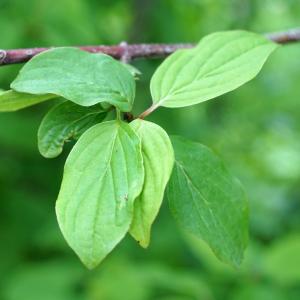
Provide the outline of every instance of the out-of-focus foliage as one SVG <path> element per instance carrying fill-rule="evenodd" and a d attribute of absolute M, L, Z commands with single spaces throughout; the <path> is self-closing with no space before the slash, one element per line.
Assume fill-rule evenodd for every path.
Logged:
<path fill-rule="evenodd" d="M 172 134 L 180 134 L 210 146 L 224 159 L 231 172 L 241 179 L 248 193 L 251 209 L 250 215 L 251 221 L 250 242 L 245 261 L 240 270 L 235 270 L 217 261 L 209 249 L 200 241 L 179 231 L 167 208 L 166 200 L 155 224 L 149 249 L 144 250 L 137 246 L 129 236 L 100 267 L 91 272 L 86 271 L 61 237 L 55 217 L 54 205 L 62 173 L 64 157 L 49 161 L 39 156 L 36 135 L 39 123 L 47 109 L 54 104 L 53 100 L 17 113 L 0 113 L 0 300 L 68 299 L 109 300 L 130 299 L 134 300 L 239 299 L 275 300 L 300 299 L 300 252 L 299 248 L 300 228 L 300 93 L 299 85 L 300 71 L 300 43 L 282 47 L 274 54 L 256 79 L 236 91 L 203 104 L 180 109 L 161 108 L 150 117 Z M 244 29 L 260 32 L 274 31 L 299 26 L 300 2 L 295 0 L 231 0 L 138 0 L 134 1 L 34 0 L 0 0 L 1 49 L 40 46 L 65 46 L 85 44 L 119 43 L 124 40 L 135 42 L 198 42 L 203 35 L 219 30 Z M 149 80 L 160 61 L 136 61 L 135 66 L 143 72 L 139 82 L 135 113 L 139 113 L 150 104 Z M 0 67 L 0 88 L 7 89 L 21 66 Z"/>

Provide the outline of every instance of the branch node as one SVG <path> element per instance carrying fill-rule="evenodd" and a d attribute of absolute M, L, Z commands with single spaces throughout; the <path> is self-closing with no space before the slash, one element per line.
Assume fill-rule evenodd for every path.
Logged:
<path fill-rule="evenodd" d="M 129 51 L 128 44 L 126 41 L 122 41 L 119 45 L 121 47 L 122 51 L 122 53 L 120 59 L 123 63 L 128 63 L 130 62 L 132 58 L 131 55 Z"/>
<path fill-rule="evenodd" d="M 124 121 L 125 121 L 129 123 L 135 119 L 133 115 L 134 114 L 132 114 L 128 112 L 126 113 L 124 113 Z"/>
<path fill-rule="evenodd" d="M 1 50 L 0 48 L 0 64 L 3 63 L 6 58 L 7 54 L 8 53 L 4 50 Z"/>

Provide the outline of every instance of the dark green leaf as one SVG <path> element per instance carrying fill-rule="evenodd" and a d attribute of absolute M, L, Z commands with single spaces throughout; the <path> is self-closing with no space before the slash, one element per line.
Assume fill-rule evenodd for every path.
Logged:
<path fill-rule="evenodd" d="M 183 138 L 175 137 L 172 140 L 175 153 L 175 166 L 168 187 L 168 196 L 170 208 L 176 220 L 188 231 L 194 234 L 208 243 L 217 256 L 223 261 L 236 266 L 240 264 L 243 258 L 243 253 L 248 241 L 248 205 L 244 191 L 239 182 L 229 174 L 218 157 L 210 150 L 201 144 L 192 142 Z"/>
<path fill-rule="evenodd" d="M 38 145 L 40 153 L 47 158 L 53 158 L 58 156 L 62 152 L 64 143 L 70 140 L 79 138 L 83 132 L 92 126 L 103 121 L 107 113 L 98 105 L 90 107 L 85 107 L 77 105 L 69 101 L 66 101 L 55 106 L 46 114 L 39 128 L 38 135 Z"/>

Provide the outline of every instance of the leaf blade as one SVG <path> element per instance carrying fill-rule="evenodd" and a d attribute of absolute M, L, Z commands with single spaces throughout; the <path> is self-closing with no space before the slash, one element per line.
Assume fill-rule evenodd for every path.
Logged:
<path fill-rule="evenodd" d="M 151 122 L 146 121 L 139 119 L 135 119 L 130 125 L 141 139 L 143 160 L 145 175 L 145 180 L 142 192 L 135 201 L 133 222 L 131 223 L 130 233 L 139 243 L 144 248 L 149 247 L 151 228 L 160 208 L 164 195 L 165 188 L 170 177 L 174 162 L 174 154 L 171 142 L 166 132 L 159 126 Z"/>
<path fill-rule="evenodd" d="M 49 94 L 41 95 L 36 95 L 25 93 L 20 93 L 12 90 L 8 90 L 0 93 L 0 112 L 11 112 L 15 111 L 35 105 L 43 102 L 57 97 L 57 96 Z"/>
<path fill-rule="evenodd" d="M 38 147 L 41 154 L 47 158 L 54 158 L 61 154 L 63 150 L 64 143 L 71 139 L 77 140 L 85 130 L 96 124 L 102 122 L 106 115 L 106 113 L 100 106 L 84 107 L 77 105 L 69 101 L 65 101 L 56 105 L 46 114 L 41 123 L 38 132 Z"/>
<path fill-rule="evenodd" d="M 66 47 L 48 50 L 32 58 L 21 70 L 18 76 L 11 84 L 11 88 L 20 92 L 26 92 L 34 94 L 41 94 L 50 93 L 58 95 L 79 105 L 86 106 L 91 106 L 101 102 L 107 102 L 117 107 L 123 111 L 130 111 L 135 97 L 135 82 L 133 77 L 127 69 L 119 62 L 107 55 L 98 53 L 96 54 L 89 53 L 75 48 Z"/>
<path fill-rule="evenodd" d="M 144 179 L 140 143 L 139 139 L 129 125 L 123 122 L 115 121 L 109 121 L 94 126 L 83 134 L 71 152 L 66 162 L 63 180 L 56 206 L 57 217 L 62 232 L 68 243 L 88 268 L 93 268 L 103 260 L 106 256 L 120 241 L 124 237 L 130 226 L 132 219 L 134 201 L 141 191 Z"/>
<path fill-rule="evenodd" d="M 212 249 L 219 259 L 234 266 L 239 266 L 243 258 L 243 253 L 248 241 L 248 206 L 244 191 L 238 181 L 228 173 L 218 157 L 213 154 L 208 148 L 200 144 L 189 141 L 183 138 L 175 137 L 172 140 L 175 152 L 175 167 L 169 183 L 167 192 L 169 201 L 170 208 L 176 220 L 188 231 L 205 241 Z"/>
<path fill-rule="evenodd" d="M 196 47 L 191 49 L 180 50 L 169 56 L 156 71 L 151 80 L 150 87 L 153 103 L 158 106 L 173 107 L 181 107 L 196 104 L 214 98 L 237 88 L 255 77 L 261 69 L 267 58 L 278 46 L 278 45 L 257 34 L 249 32 L 237 30 L 238 31 L 217 32 L 204 37 Z"/>

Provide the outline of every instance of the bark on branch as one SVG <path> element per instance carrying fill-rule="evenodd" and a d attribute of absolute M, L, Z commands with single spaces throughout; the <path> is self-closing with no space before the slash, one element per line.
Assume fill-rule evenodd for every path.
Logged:
<path fill-rule="evenodd" d="M 195 45 L 190 43 L 168 44 L 128 44 L 123 41 L 120 45 L 106 46 L 102 45 L 96 46 L 77 46 L 81 49 L 93 53 L 104 53 L 116 58 L 127 62 L 134 59 L 141 58 L 165 57 L 179 49 L 186 48 L 190 48 Z M 26 49 L 0 50 L 0 66 L 5 65 L 21 63 L 26 62 L 34 56 L 51 48 L 28 48 Z M 280 44 L 287 44 L 300 41 L 300 28 L 296 28 L 281 32 L 269 33 L 265 35 L 269 39 Z"/>

